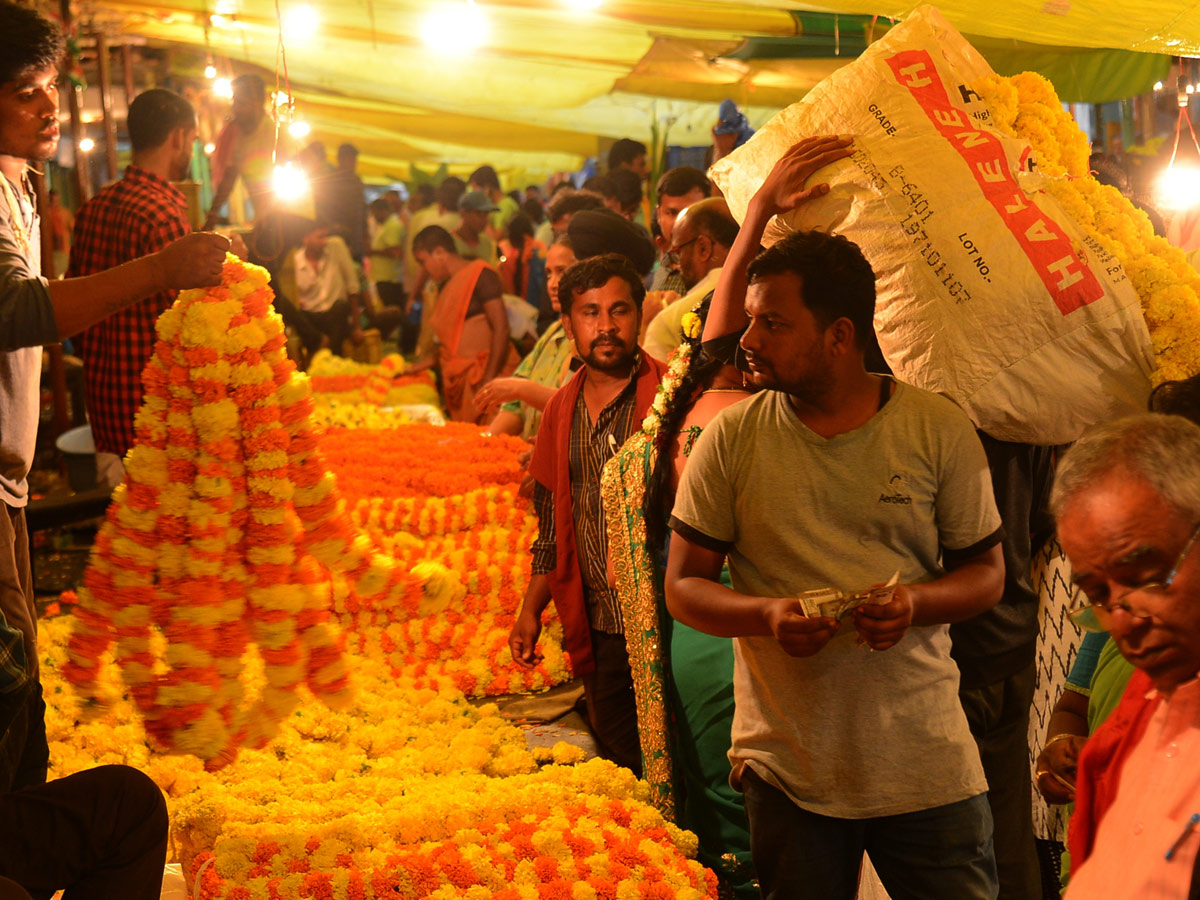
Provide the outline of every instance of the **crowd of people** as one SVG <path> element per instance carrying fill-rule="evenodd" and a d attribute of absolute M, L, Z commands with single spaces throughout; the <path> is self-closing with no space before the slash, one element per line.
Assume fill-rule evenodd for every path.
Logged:
<path fill-rule="evenodd" d="M 1004 443 L 976 430 L 954 403 L 892 379 L 874 338 L 875 274 L 857 246 L 837 235 L 799 232 L 762 251 L 766 223 L 826 190 L 804 185 L 818 169 L 849 154 L 849 141 L 816 137 L 794 146 L 765 180 L 739 226 L 704 182 L 664 223 L 669 249 L 658 259 L 692 293 L 654 312 L 637 261 L 613 242 L 595 258 L 578 250 L 588 214 L 578 214 L 567 230 L 577 262 L 556 283 L 563 333 L 576 355 L 548 372 L 561 389 L 546 394 L 530 467 L 540 534 L 532 549 L 534 575 L 510 639 L 514 659 L 534 666 L 543 610 L 554 602 L 575 670 L 583 677 L 588 715 L 601 753 L 644 775 L 659 803 L 700 836 L 700 855 L 735 896 L 854 898 L 866 854 L 891 897 L 1041 898 L 1053 881 L 1034 845 L 1031 782 L 1053 803 L 1082 801 L 1072 826 L 1069 897 L 1129 897 L 1194 895 L 1196 787 L 1182 762 L 1200 724 L 1191 698 L 1200 664 L 1200 622 L 1186 610 L 1197 601 L 1195 461 L 1198 379 L 1157 392 L 1152 413 L 1107 425 L 1069 449 Z M 1039 625 L 1030 563 L 1055 526 L 1074 571 L 1074 615 L 1103 633 L 1079 658 L 1109 684 L 1077 671 L 1032 776 L 1027 739 Z M 1127 711 L 1085 743 L 1098 722 L 1079 713 L 1101 697 Z M 1171 453 L 1188 453 L 1186 488 L 1180 487 Z M 1122 856 L 1120 842 L 1136 838 L 1137 855 Z M 1122 692 L 1139 667 L 1146 677 Z"/>
<path fill-rule="evenodd" d="M 240 188 L 254 213 L 244 241 L 190 231 L 185 200 L 176 187 L 196 142 L 196 114 L 184 98 L 158 88 L 129 104 L 130 167 L 74 214 L 66 279 L 41 277 L 40 217 L 27 168 L 55 154 L 62 33 L 30 8 L 0 0 L 0 665 L 0 894 L 157 898 L 166 844 L 166 812 L 156 787 L 134 770 L 108 766 L 49 783 L 25 510 L 38 418 L 41 345 L 76 336 L 85 366 L 89 420 L 111 481 L 130 446 L 156 318 L 181 289 L 216 284 L 228 248 L 268 266 L 280 312 L 308 355 L 327 346 L 348 353 L 371 327 L 393 332 L 413 371 L 434 369 L 449 418 L 531 442 L 525 486 L 538 520 L 529 585 L 508 641 L 517 664 L 536 666 L 545 610 L 554 603 L 599 753 L 642 776 L 659 808 L 699 837 L 699 855 L 731 897 L 855 898 L 867 857 L 891 898 L 1037 900 L 1047 888 L 1031 825 L 1034 787 L 1051 803 L 1072 803 L 1068 898 L 1197 898 L 1200 839 L 1200 614 L 1200 380 L 1170 384 L 1153 394 L 1151 412 L 1100 425 L 1069 449 L 1015 445 L 977 431 L 954 402 L 893 379 L 874 336 L 875 274 L 859 247 L 840 235 L 800 231 L 763 250 L 767 222 L 826 192 L 811 176 L 852 153 L 849 138 L 808 137 L 782 156 L 738 222 L 702 171 L 684 165 L 664 172 L 647 194 L 648 148 L 628 138 L 614 143 L 605 172 L 582 184 L 506 194 L 493 167 L 367 201 L 353 145 L 340 146 L 334 164 L 317 141 L 295 155 L 312 185 L 310 209 L 278 207 L 269 178 L 274 138 L 258 76 L 236 78 L 231 119 L 217 143 L 213 225 Z M 1055 533 L 1073 569 L 1072 616 L 1089 631 L 1032 772 L 1027 739 L 1039 621 L 1029 564 Z M 751 134 L 744 115 L 722 104 L 713 155 L 725 155 Z M 48 227 L 64 231 L 65 213 L 52 213 Z"/>

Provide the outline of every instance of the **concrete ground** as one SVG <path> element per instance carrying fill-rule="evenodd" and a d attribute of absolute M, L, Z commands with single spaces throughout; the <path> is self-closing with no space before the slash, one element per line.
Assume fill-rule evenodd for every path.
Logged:
<path fill-rule="evenodd" d="M 501 716 L 524 730 L 529 747 L 551 747 L 561 740 L 579 747 L 586 752 L 589 759 L 597 755 L 595 742 L 582 713 L 582 683 L 576 680 L 539 694 L 527 695 L 508 695 L 476 701 L 480 704 L 494 701 L 499 707 Z"/>

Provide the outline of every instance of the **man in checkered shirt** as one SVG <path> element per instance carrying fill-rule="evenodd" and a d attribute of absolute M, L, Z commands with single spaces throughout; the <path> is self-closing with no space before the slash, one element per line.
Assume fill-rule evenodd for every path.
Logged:
<path fill-rule="evenodd" d="M 127 124 L 133 151 L 132 161 L 120 180 L 108 186 L 81 207 L 76 217 L 68 277 L 92 274 L 157 251 L 191 231 L 185 197 L 171 182 L 186 178 L 197 133 L 195 112 L 188 101 L 169 90 L 153 89 L 140 94 L 129 107 Z M 156 318 L 174 302 L 176 291 L 162 291 L 115 313 L 83 332 L 80 351 L 85 367 L 85 398 L 96 448 L 100 480 L 114 485 L 122 479 L 121 459 L 134 442 L 133 420 L 143 398 L 142 373 L 154 350 Z"/>

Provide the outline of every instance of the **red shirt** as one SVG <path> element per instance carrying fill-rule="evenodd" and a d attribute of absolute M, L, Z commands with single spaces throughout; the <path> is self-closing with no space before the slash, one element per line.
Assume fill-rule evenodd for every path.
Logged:
<path fill-rule="evenodd" d="M 1130 681 L 1120 707 L 1086 744 L 1084 753 L 1098 737 L 1101 751 L 1113 735 L 1104 729 L 1111 723 L 1119 730 L 1125 722 L 1131 723 L 1121 733 L 1121 742 L 1105 769 L 1095 772 L 1095 755 L 1089 754 L 1086 768 L 1081 757 L 1078 781 L 1088 793 L 1097 793 L 1096 781 L 1104 780 L 1106 809 L 1096 809 L 1098 825 L 1092 833 L 1088 855 L 1076 863 L 1075 849 L 1080 846 L 1078 829 L 1072 832 L 1072 872 L 1066 898 L 1104 898 L 1108 900 L 1185 900 L 1189 897 L 1200 844 L 1200 832 L 1189 819 L 1200 810 L 1200 678 L 1176 687 L 1170 697 L 1149 691 L 1138 673 Z"/>
<path fill-rule="evenodd" d="M 80 209 L 76 217 L 67 277 L 93 274 L 154 252 L 191 231 L 184 194 L 168 182 L 131 164 L 119 181 L 103 189 Z M 97 450 L 123 456 L 134 443 L 134 418 L 143 398 L 142 372 L 151 356 L 156 341 L 155 324 L 158 316 L 174 302 L 174 290 L 151 296 L 113 315 L 83 332 L 82 349 L 85 377 L 85 398 Z"/>

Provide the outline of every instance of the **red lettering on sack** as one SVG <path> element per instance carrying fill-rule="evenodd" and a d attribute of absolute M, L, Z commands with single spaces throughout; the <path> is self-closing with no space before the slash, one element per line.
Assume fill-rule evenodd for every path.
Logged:
<path fill-rule="evenodd" d="M 1069 238 L 1058 224 L 1046 216 L 1019 187 L 1008 165 L 1002 144 L 996 136 L 974 127 L 969 118 L 952 105 L 943 83 L 927 74 L 937 71 L 931 56 L 926 51 L 912 50 L 896 54 L 887 60 L 898 82 L 909 91 L 940 134 L 964 160 L 986 199 L 991 203 L 1031 264 L 1063 316 L 1101 298 L 1105 292 L 1090 269 L 1077 256 Z"/>

